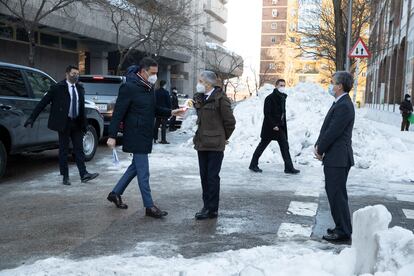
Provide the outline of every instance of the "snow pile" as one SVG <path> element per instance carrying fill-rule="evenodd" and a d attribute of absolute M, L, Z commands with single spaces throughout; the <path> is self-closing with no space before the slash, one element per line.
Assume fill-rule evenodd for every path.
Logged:
<path fill-rule="evenodd" d="M 373 174 L 395 180 L 414 179 L 414 171 L 411 167 L 411 158 L 414 154 L 414 133 L 400 133 L 398 126 L 391 127 L 365 118 L 366 111 L 362 109 L 357 109 L 353 137 L 353 147 L 356 168 L 369 169 Z M 317 139 L 325 117 L 334 100 L 321 86 L 309 83 L 304 83 L 288 90 L 287 107 L 287 115 L 288 135 L 291 155 L 296 164 L 311 166 L 320 166 L 320 162 L 313 158 L 313 146 Z M 253 153 L 260 140 L 260 135 L 263 119 L 263 107 L 265 98 L 273 91 L 274 86 L 267 84 L 259 90 L 259 96 L 250 98 L 237 104 L 234 110 L 234 114 L 237 122 L 235 130 L 226 149 L 226 158 L 231 158 L 239 160 L 250 160 Z M 277 142 L 272 142 L 262 155 L 260 162 L 268 162 L 282 165 L 283 161 Z M 181 133 L 194 134 L 197 128 L 195 124 L 196 116 L 191 113 L 184 122 Z M 188 147 L 193 144 L 190 138 L 183 146 Z"/>
<path fill-rule="evenodd" d="M 160 258 L 152 256 L 139 256 L 134 252 L 122 255 L 100 257 L 93 259 L 85 259 L 77 261 L 58 258 L 51 258 L 13 269 L 0 271 L 0 275 L 123 275 L 198 275 L 241 275 L 245 276 L 276 275 L 286 276 L 295 275 L 336 275 L 340 276 L 365 275 L 410 276 L 414 268 L 414 236 L 412 232 L 398 227 L 387 229 L 391 216 L 384 206 L 369 206 L 354 213 L 353 219 L 355 231 L 352 247 L 344 249 L 338 254 L 326 250 L 326 245 L 311 241 L 298 243 L 288 242 L 278 246 L 269 246 L 210 254 L 205 256 L 189 259 L 180 256 L 169 258 Z"/>

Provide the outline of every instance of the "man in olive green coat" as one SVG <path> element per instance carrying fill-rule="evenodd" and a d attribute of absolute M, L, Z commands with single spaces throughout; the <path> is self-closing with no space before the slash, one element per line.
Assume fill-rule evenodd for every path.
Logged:
<path fill-rule="evenodd" d="M 219 202 L 220 180 L 219 175 L 224 155 L 225 146 L 235 128 L 236 122 L 231 107 L 230 101 L 220 87 L 215 86 L 217 83 L 217 77 L 215 73 L 210 71 L 203 71 L 200 75 L 197 87 L 197 92 L 194 97 L 194 105 L 197 111 L 197 122 L 198 128 L 193 139 L 194 147 L 198 153 L 199 166 L 202 188 L 203 208 L 194 216 L 199 220 L 211 218 L 216 218 L 218 214 Z"/>

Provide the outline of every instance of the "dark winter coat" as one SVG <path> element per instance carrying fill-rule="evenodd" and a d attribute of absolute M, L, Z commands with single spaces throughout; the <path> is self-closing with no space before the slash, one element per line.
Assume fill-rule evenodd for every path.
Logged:
<path fill-rule="evenodd" d="M 154 92 L 150 84 L 139 77 L 132 71 L 127 77 L 127 82 L 120 87 L 111 122 L 109 128 L 109 137 L 116 139 L 120 123 L 124 121 L 123 136 L 123 152 L 148 154 L 152 151 L 152 147 L 154 123 L 155 116 L 169 116 L 172 110 L 168 108 L 163 108 L 156 105 L 155 100 Z"/>
<path fill-rule="evenodd" d="M 286 110 L 286 101 L 287 95 L 278 91 L 276 88 L 272 93 L 266 97 L 264 105 L 264 118 L 262 126 L 261 134 L 261 138 L 265 140 L 278 140 L 280 137 L 280 135 L 286 135 L 286 139 L 287 137 Z M 274 129 L 277 125 L 280 131 L 275 131 Z"/>
<path fill-rule="evenodd" d="M 355 109 L 349 94 L 347 94 L 338 100 L 338 102 L 332 105 L 326 116 L 320 132 L 319 137 L 315 145 L 318 147 L 318 153 L 323 156 L 324 154 L 323 162 L 324 166 L 331 167 L 350 167 L 354 165 L 353 151 L 352 146 L 352 134 L 355 117 Z"/>
<path fill-rule="evenodd" d="M 159 89 L 155 91 L 156 99 L 156 105 L 160 107 L 165 108 L 171 109 L 171 103 L 170 94 L 167 90 L 163 88 L 159 88 Z"/>
<path fill-rule="evenodd" d="M 71 98 L 69 92 L 68 86 L 66 80 L 63 80 L 51 86 L 49 90 L 46 94 L 37 105 L 29 118 L 34 121 L 50 102 L 51 106 L 50 113 L 48 123 L 48 128 L 52 130 L 61 132 L 65 130 L 69 121 L 68 115 L 70 106 Z M 83 86 L 77 82 L 76 87 L 78 93 L 78 97 L 79 113 L 77 119 L 78 124 L 82 131 L 86 131 L 87 121 L 85 111 L 85 92 Z"/>
<path fill-rule="evenodd" d="M 171 108 L 173 109 L 177 109 L 179 108 L 179 104 L 178 100 L 177 93 L 172 92 L 171 97 Z"/>
<path fill-rule="evenodd" d="M 224 151 L 226 142 L 229 139 L 235 128 L 236 121 L 231 107 L 231 102 L 219 87 L 216 87 L 214 91 L 207 100 L 204 100 L 204 94 L 198 93 L 194 96 L 195 106 L 197 113 L 197 122 L 198 128 L 193 139 L 194 147 L 197 151 Z"/>
<path fill-rule="evenodd" d="M 410 97 L 407 93 L 405 96 L 405 100 L 400 104 L 400 108 L 399 108 L 403 117 L 408 117 L 412 114 L 413 110 L 413 106 L 410 100 L 406 99 Z"/>

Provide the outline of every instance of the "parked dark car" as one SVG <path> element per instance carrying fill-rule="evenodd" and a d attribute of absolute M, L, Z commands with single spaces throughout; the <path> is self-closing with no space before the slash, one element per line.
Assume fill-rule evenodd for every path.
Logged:
<path fill-rule="evenodd" d="M 49 114 L 51 106 L 47 106 L 34 123 L 33 128 L 25 128 L 24 123 L 30 115 L 37 104 L 47 91 L 51 85 L 57 82 L 44 72 L 33 68 L 12 64 L 0 62 L 0 177 L 2 177 L 6 170 L 8 155 L 17 154 L 27 152 L 39 152 L 45 150 L 55 149 L 59 147 L 57 132 L 51 130 L 47 128 Z M 83 141 L 85 156 L 87 161 L 91 160 L 94 156 L 100 139 L 103 133 L 103 119 L 94 103 L 86 100 L 85 107 L 88 124 L 87 129 Z"/>
<path fill-rule="evenodd" d="M 89 75 L 80 75 L 79 80 L 83 85 L 85 89 L 85 98 L 95 103 L 104 118 L 104 136 L 107 136 L 108 132 L 108 127 L 112 118 L 113 111 L 118 94 L 120 86 L 125 82 L 125 77 L 121 76 L 111 76 Z M 120 126 L 120 130 L 122 130 L 122 126 Z"/>

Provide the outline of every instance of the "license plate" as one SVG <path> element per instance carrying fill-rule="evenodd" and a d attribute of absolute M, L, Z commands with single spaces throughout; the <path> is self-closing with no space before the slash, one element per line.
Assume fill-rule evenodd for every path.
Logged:
<path fill-rule="evenodd" d="M 108 111 L 107 110 L 107 104 L 96 104 L 97 107 L 99 111 L 104 112 Z"/>

